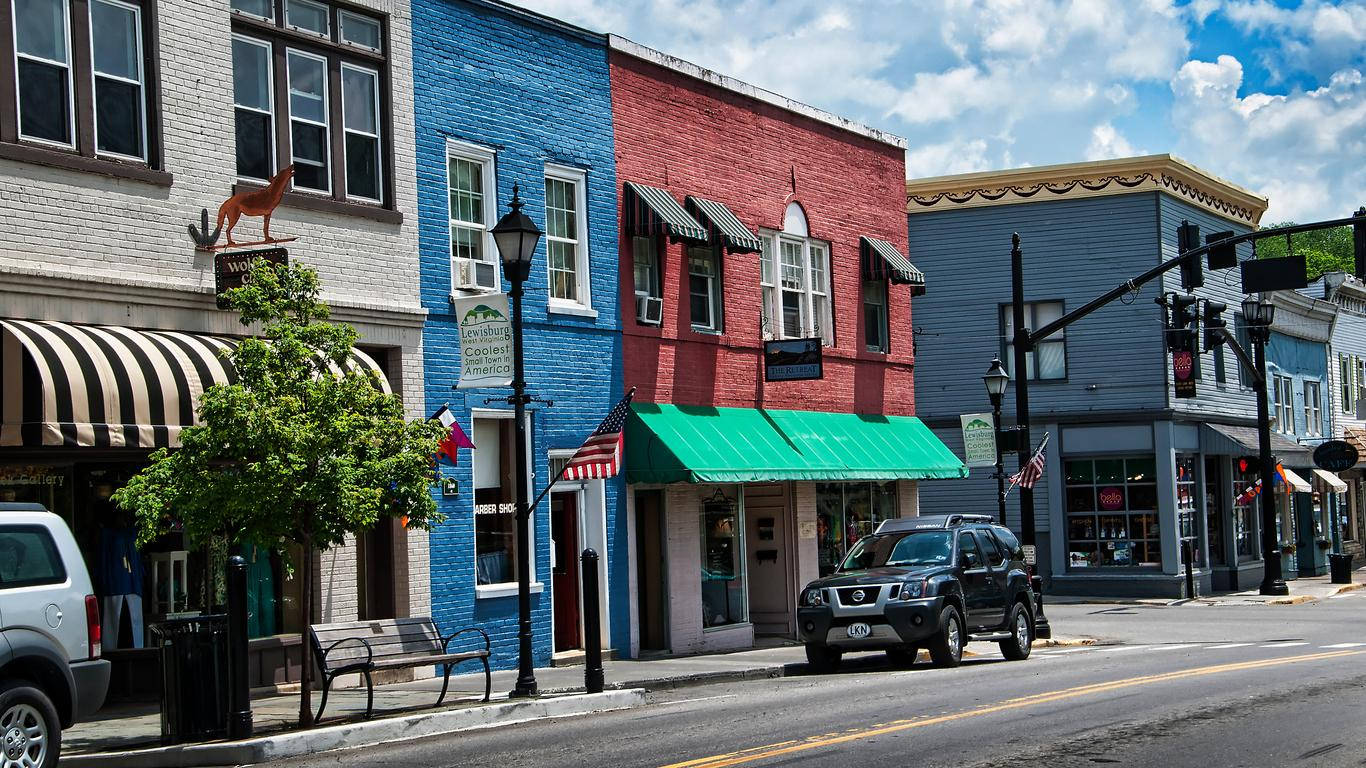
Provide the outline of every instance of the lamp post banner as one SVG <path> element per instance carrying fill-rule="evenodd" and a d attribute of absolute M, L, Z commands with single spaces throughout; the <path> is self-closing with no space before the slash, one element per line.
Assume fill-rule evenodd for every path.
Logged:
<path fill-rule="evenodd" d="M 451 299 L 459 330 L 461 365 L 461 373 L 457 389 L 510 386 L 513 378 L 513 354 L 512 329 L 507 294 L 497 293 Z"/>
<path fill-rule="evenodd" d="M 993 414 L 989 413 L 960 414 L 966 467 L 994 467 L 997 461 L 996 446 L 996 430 Z"/>

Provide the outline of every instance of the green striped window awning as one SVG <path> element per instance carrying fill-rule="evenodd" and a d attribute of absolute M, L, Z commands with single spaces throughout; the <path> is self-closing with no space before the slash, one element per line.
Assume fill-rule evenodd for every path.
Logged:
<path fill-rule="evenodd" d="M 672 195 L 663 189 L 628 181 L 624 183 L 623 212 L 627 233 L 632 236 L 653 236 L 663 234 L 673 239 L 705 244 L 710 240 L 707 230 L 682 207 Z"/>
<path fill-rule="evenodd" d="M 889 242 L 884 240 L 863 236 L 860 240 L 860 253 L 863 277 L 866 281 L 887 279 L 896 284 L 903 284 L 911 286 L 911 296 L 922 295 L 925 291 L 925 278 L 923 273 L 919 270 Z"/>
<path fill-rule="evenodd" d="M 694 196 L 686 196 L 685 201 L 685 209 L 708 225 L 712 236 L 725 245 L 729 252 L 756 253 L 762 251 L 762 241 L 740 221 L 728 207 L 718 202 Z"/>

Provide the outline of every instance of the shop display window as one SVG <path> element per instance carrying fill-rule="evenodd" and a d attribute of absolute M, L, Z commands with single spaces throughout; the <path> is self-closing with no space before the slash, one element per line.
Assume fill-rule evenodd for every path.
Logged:
<path fill-rule="evenodd" d="M 1206 567 L 1207 563 L 1198 538 L 1198 526 L 1199 520 L 1196 491 L 1197 487 L 1196 468 L 1197 458 L 1195 454 L 1177 453 L 1175 463 L 1175 474 L 1177 497 L 1177 507 L 1180 535 L 1183 539 L 1196 537 L 1190 544 L 1196 567 Z"/>
<path fill-rule="evenodd" d="M 1255 493 L 1259 474 L 1256 462 L 1244 458 L 1234 459 L 1233 466 L 1232 497 L 1234 501 L 1234 534 L 1239 563 L 1260 560 L 1258 512 L 1261 497 Z"/>
<path fill-rule="evenodd" d="M 701 574 L 702 623 L 704 628 L 747 622 L 745 563 L 744 524 L 742 506 L 719 488 L 702 502 L 700 524 L 702 561 Z"/>
<path fill-rule="evenodd" d="M 1155 460 L 1151 457 L 1133 458 L 1071 459 L 1065 460 L 1067 522 L 1068 568 L 1074 570 L 1097 568 L 1155 568 L 1161 566 L 1161 541 L 1157 502 Z"/>
<path fill-rule="evenodd" d="M 515 421 L 503 418 L 475 418 L 473 424 L 473 441 L 477 447 L 471 451 L 473 465 L 476 584 L 483 585 L 510 583 L 516 579 L 516 519 L 514 467 Z"/>
<path fill-rule="evenodd" d="M 1220 506 L 1220 459 L 1210 457 L 1205 460 L 1205 492 L 1207 555 L 1207 562 L 1212 565 L 1224 565 L 1226 561 L 1223 533 L 1223 517 Z"/>
<path fill-rule="evenodd" d="M 883 520 L 898 517 L 896 481 L 883 483 L 822 483 L 817 485 L 817 532 L 819 573 L 822 577 L 832 573 L 858 540 L 874 531 Z"/>

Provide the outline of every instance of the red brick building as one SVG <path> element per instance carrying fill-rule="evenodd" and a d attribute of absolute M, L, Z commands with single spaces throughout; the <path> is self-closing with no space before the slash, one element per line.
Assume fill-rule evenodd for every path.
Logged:
<path fill-rule="evenodd" d="M 918 479 L 963 476 L 962 464 L 915 418 L 911 297 L 925 290 L 925 279 L 906 258 L 905 141 L 617 38 L 611 37 L 609 56 L 618 180 L 621 184 L 621 254 L 624 384 L 637 388 L 633 417 L 628 423 L 626 470 L 631 511 L 633 649 L 679 653 L 749 646 L 757 634 L 795 636 L 795 604 L 803 584 L 836 565 L 851 545 L 885 517 L 916 514 Z M 766 373 L 765 342 L 789 342 L 766 362 L 786 364 Z M 775 380 L 794 374 L 819 378 Z"/>

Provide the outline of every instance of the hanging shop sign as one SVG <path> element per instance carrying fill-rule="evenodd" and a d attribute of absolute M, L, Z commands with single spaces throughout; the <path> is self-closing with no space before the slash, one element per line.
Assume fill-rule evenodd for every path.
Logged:
<path fill-rule="evenodd" d="M 511 386 L 513 374 L 513 339 L 507 295 L 499 293 L 456 298 L 451 299 L 459 331 L 461 363 L 461 373 L 456 389 Z"/>
<path fill-rule="evenodd" d="M 220 252 L 215 254 L 215 291 L 219 309 L 227 308 L 223 294 L 227 291 L 241 286 L 250 279 L 250 274 L 258 260 L 263 259 L 277 265 L 288 263 L 288 251 L 284 248 L 271 248 L 246 251 Z"/>
<path fill-rule="evenodd" d="M 961 414 L 960 417 L 966 467 L 990 467 L 996 464 L 996 431 L 993 414 L 989 413 Z"/>
<path fill-rule="evenodd" d="M 1360 457 L 1357 449 L 1345 440 L 1327 440 L 1318 446 L 1313 453 L 1313 459 L 1316 466 L 1328 472 L 1340 472 L 1354 467 L 1358 462 Z"/>
<path fill-rule="evenodd" d="M 294 241 L 298 237 L 272 237 L 270 233 L 270 219 L 289 187 L 289 182 L 294 174 L 294 165 L 289 165 L 282 169 L 262 188 L 252 187 L 233 194 L 219 206 L 214 229 L 209 229 L 209 213 L 207 209 L 201 209 L 200 226 L 188 225 L 189 234 L 197 250 L 212 251 L 234 248 L 268 245 Z M 244 242 L 233 241 L 233 231 L 243 217 L 262 217 L 262 235 L 260 239 Z M 217 244 L 226 223 L 226 244 Z"/>
<path fill-rule="evenodd" d="M 1189 398 L 1196 397 L 1196 383 L 1194 375 L 1193 353 L 1189 350 L 1175 350 L 1171 353 L 1172 361 L 1172 367 L 1175 396 L 1179 398 Z"/>
<path fill-rule="evenodd" d="M 790 381 L 823 379 L 822 342 L 819 338 L 767 341 L 764 345 L 765 381 Z"/>

